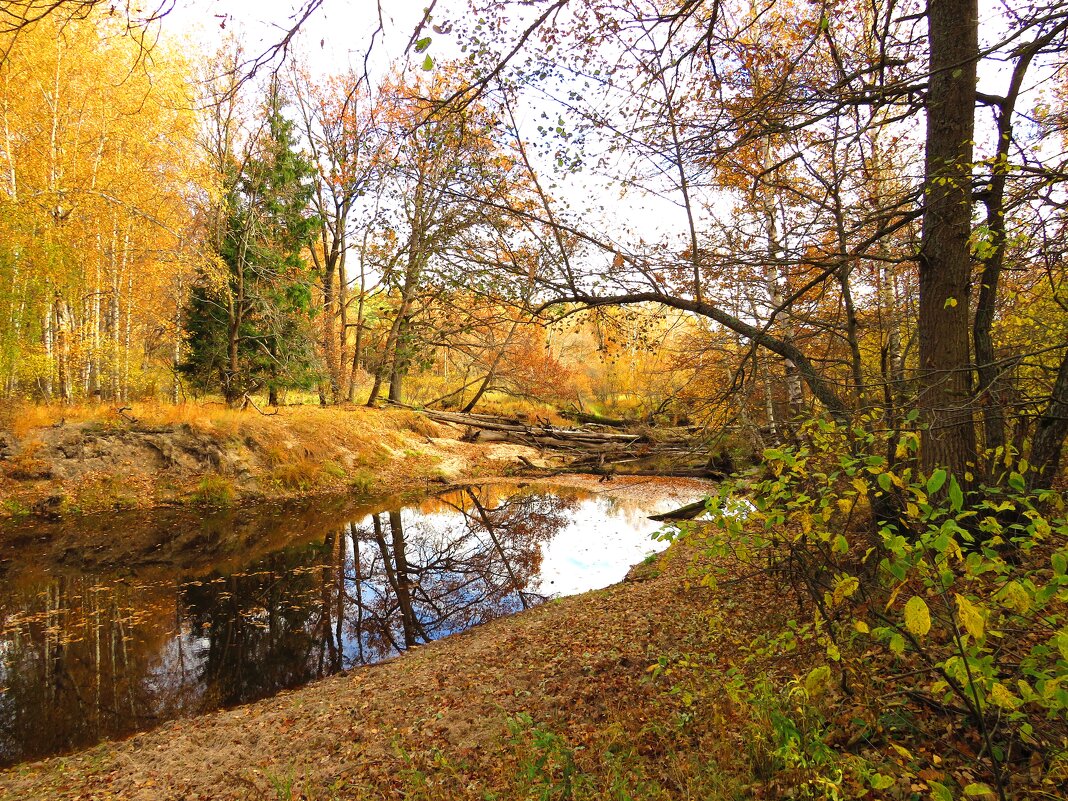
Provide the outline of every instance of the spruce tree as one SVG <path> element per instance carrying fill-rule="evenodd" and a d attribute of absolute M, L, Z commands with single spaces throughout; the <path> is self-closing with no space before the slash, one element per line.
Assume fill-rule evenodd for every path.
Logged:
<path fill-rule="evenodd" d="M 267 389 L 270 403 L 276 404 L 279 389 L 314 386 L 322 373 L 314 349 L 310 327 L 312 275 L 301 252 L 313 240 L 316 221 L 309 211 L 314 168 L 298 150 L 293 123 L 283 116 L 283 100 L 276 80 L 269 89 L 261 135 L 253 139 L 251 152 L 240 167 L 235 159 L 226 183 L 228 187 L 220 214 L 222 222 L 217 240 L 217 276 L 205 269 L 192 293 L 185 315 L 187 357 L 180 369 L 202 390 L 219 390 L 232 406 L 249 394 Z"/>

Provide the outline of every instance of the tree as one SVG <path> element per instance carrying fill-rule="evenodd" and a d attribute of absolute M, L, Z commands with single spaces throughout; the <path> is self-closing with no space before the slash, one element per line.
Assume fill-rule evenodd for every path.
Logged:
<path fill-rule="evenodd" d="M 216 234 L 217 262 L 216 271 L 203 271 L 191 297 L 186 316 L 188 355 L 181 369 L 203 389 L 219 389 L 231 405 L 266 387 L 270 404 L 277 405 L 279 389 L 314 385 L 317 365 L 309 334 L 310 278 L 302 252 L 314 236 L 317 220 L 309 213 L 312 167 L 295 149 L 294 124 L 283 116 L 283 101 L 278 81 L 271 82 L 260 128 L 250 136 L 241 161 L 230 152 L 220 151 L 225 192 L 217 213 L 219 222 Z M 216 144 L 232 143 L 229 133 L 215 137 Z M 232 117 L 216 117 L 229 125 Z"/>
<path fill-rule="evenodd" d="M 365 323 L 363 315 L 367 281 L 362 261 L 355 322 L 349 323 L 349 291 L 348 254 L 353 247 L 352 234 L 360 224 L 358 217 L 362 216 L 365 230 L 376 214 L 374 204 L 361 203 L 361 199 L 370 191 L 382 156 L 391 146 L 389 138 L 382 135 L 378 121 L 379 113 L 363 83 L 352 73 L 317 84 L 302 70 L 293 68 L 292 88 L 300 114 L 301 129 L 318 172 L 312 202 L 318 221 L 316 240 L 310 251 L 311 261 L 318 276 L 323 308 L 320 319 L 321 351 L 329 376 L 330 393 L 335 403 L 346 395 L 352 400 L 351 386 L 360 363 Z M 352 354 L 348 352 L 349 328 L 356 328 Z M 326 392 L 320 391 L 321 402 L 325 402 Z"/>
<path fill-rule="evenodd" d="M 417 348 L 413 324 L 425 304 L 440 289 L 467 283 L 476 272 L 465 277 L 464 266 L 478 263 L 479 256 L 471 242 L 484 234 L 484 241 L 493 240 L 504 217 L 494 210 L 520 200 L 524 185 L 514 157 L 499 142 L 499 119 L 486 104 L 472 104 L 452 114 L 434 116 L 439 100 L 452 92 L 456 75 L 443 69 L 428 85 L 392 82 L 385 88 L 384 124 L 396 143 L 378 189 L 382 213 L 378 267 L 396 305 L 383 348 L 385 356 L 379 363 L 367 403 L 373 405 L 388 377 L 390 401 L 403 401 L 403 381 Z"/>
<path fill-rule="evenodd" d="M 2 392 L 71 401 L 80 398 L 125 400 L 136 392 L 151 392 L 171 365 L 177 334 L 175 327 L 176 292 L 191 273 L 197 254 L 197 229 L 189 203 L 191 191 L 202 179 L 202 163 L 189 153 L 196 121 L 186 79 L 189 72 L 183 60 L 160 44 L 152 73 L 144 67 L 139 48 L 106 19 L 61 21 L 48 17 L 7 41 L 6 57 L 0 61 L 0 199 L 6 220 L 0 245 L 0 325 Z"/>
<path fill-rule="evenodd" d="M 1012 65 L 1009 94 L 1002 96 L 976 91 L 980 33 L 976 3 L 949 0 L 924 7 L 877 3 L 853 10 L 772 3 L 692 2 L 667 12 L 649 3 L 620 8 L 597 2 L 546 2 L 530 7 L 516 36 L 504 3 L 483 4 L 470 42 L 488 53 L 469 89 L 453 102 L 491 91 L 497 82 L 537 82 L 543 96 L 556 87 L 561 110 L 555 145 L 560 165 L 624 166 L 609 177 L 627 189 L 676 199 L 679 236 L 652 243 L 592 228 L 575 215 L 541 213 L 541 219 L 585 243 L 585 270 L 563 269 L 540 281 L 545 302 L 599 306 L 654 302 L 708 318 L 749 342 L 748 360 L 761 350 L 783 360 L 792 414 L 800 407 L 789 377 L 794 370 L 823 409 L 845 423 L 880 399 L 897 426 L 914 407 L 925 429 L 920 465 L 928 471 L 941 464 L 963 477 L 976 476 L 978 441 L 973 409 L 983 403 L 987 446 L 999 447 L 1006 369 L 991 340 L 1005 243 L 1036 207 L 1051 213 L 1059 203 L 1030 180 L 1057 181 L 1057 167 L 1037 142 L 1027 142 L 1013 130 L 1030 65 L 1063 65 L 1067 13 L 1059 6 L 1022 4 L 986 30 L 982 56 Z M 915 145 L 913 130 L 926 130 L 918 175 L 894 184 L 883 177 L 899 151 Z M 861 323 L 872 310 L 888 323 L 877 371 L 865 365 Z M 920 284 L 919 308 L 880 289 L 894 273 Z M 716 189 L 744 199 L 726 221 L 717 211 Z M 992 154 L 984 159 L 986 144 L 984 105 L 995 109 Z M 1049 380 L 1041 415 L 1055 414 L 1058 382 Z M 972 203 L 979 198 L 988 206 L 985 230 L 972 224 Z M 741 309 L 728 293 L 740 285 L 754 303 Z M 1044 345 L 1032 335 L 1026 353 L 1036 357 Z M 763 272 L 766 288 L 758 295 L 748 288 Z M 915 328 L 900 329 L 889 320 L 909 320 L 915 313 Z M 871 192 L 871 180 L 893 190 L 889 195 Z M 1040 263 L 1033 250 L 1016 268 Z M 982 272 L 976 282 L 976 246 L 981 246 Z M 587 143 L 608 140 L 600 153 Z M 1062 439 L 1041 452 L 1060 452 Z M 910 238 L 919 220 L 919 242 Z M 919 354 L 908 344 L 915 333 Z"/>

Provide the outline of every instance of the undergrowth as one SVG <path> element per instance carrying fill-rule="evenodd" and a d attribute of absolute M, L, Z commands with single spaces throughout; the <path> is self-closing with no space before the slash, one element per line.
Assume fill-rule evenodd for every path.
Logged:
<path fill-rule="evenodd" d="M 719 568 L 704 568 L 701 580 L 715 587 L 725 564 L 773 575 L 807 617 L 753 644 L 745 659 L 765 663 L 773 654 L 804 654 L 805 671 L 787 681 L 739 672 L 728 692 L 745 709 L 746 749 L 754 777 L 774 797 L 805 798 L 867 797 L 950 799 L 1060 798 L 1068 778 L 1068 521 L 1063 494 L 1030 488 L 1027 463 L 1001 451 L 990 455 L 1001 469 L 996 481 L 987 485 L 937 469 L 924 476 L 911 464 L 920 444 L 917 433 L 880 436 L 823 422 L 808 428 L 803 446 L 765 451 L 766 474 L 757 481 L 728 481 L 708 503 L 713 523 L 688 526 L 684 536 Z"/>

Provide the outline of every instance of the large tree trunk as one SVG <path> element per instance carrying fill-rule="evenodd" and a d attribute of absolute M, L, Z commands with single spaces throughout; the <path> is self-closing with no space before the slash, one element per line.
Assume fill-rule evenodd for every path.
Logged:
<path fill-rule="evenodd" d="M 336 309 L 336 300 L 334 282 L 335 277 L 333 264 L 328 263 L 323 272 L 322 279 L 323 302 L 322 323 L 322 345 L 326 362 L 330 385 L 330 399 L 335 403 L 339 400 L 340 390 L 340 375 L 341 371 L 335 325 Z"/>
<path fill-rule="evenodd" d="M 1068 437 L 1068 351 L 1062 359 L 1048 405 L 1038 421 L 1032 444 L 1031 459 L 1034 470 L 1029 476 L 1030 482 L 1035 488 L 1049 488 L 1059 471 L 1066 437 Z"/>
<path fill-rule="evenodd" d="M 972 408 L 971 367 L 969 355 L 969 324 L 971 188 L 978 47 L 978 0 L 930 0 L 928 7 L 931 76 L 928 95 L 925 182 L 925 204 L 919 266 L 919 408 L 926 427 L 921 452 L 921 465 L 928 471 L 941 466 L 962 477 L 976 457 L 976 440 Z"/>
<path fill-rule="evenodd" d="M 403 382 L 408 366 L 408 349 L 409 345 L 408 336 L 409 321 L 403 315 L 400 319 L 400 325 L 397 336 L 393 344 L 393 353 L 391 361 L 390 382 L 388 397 L 391 402 L 403 403 Z"/>

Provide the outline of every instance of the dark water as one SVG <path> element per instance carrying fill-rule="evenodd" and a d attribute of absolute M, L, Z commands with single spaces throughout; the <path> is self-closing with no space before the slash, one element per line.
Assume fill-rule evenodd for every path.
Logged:
<path fill-rule="evenodd" d="M 246 509 L 192 518 L 185 512 L 125 515 L 24 530 L 0 551 L 0 765 L 72 750 L 148 728 L 165 720 L 255 700 L 345 669 L 382 660 L 412 647 L 541 602 L 547 598 L 607 585 L 621 579 L 628 567 L 660 546 L 649 537 L 659 527 L 644 516 L 678 504 L 627 505 L 574 490 L 487 486 L 447 494 L 412 507 L 353 507 L 340 499 L 311 506 Z"/>

